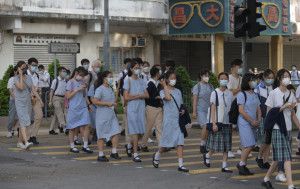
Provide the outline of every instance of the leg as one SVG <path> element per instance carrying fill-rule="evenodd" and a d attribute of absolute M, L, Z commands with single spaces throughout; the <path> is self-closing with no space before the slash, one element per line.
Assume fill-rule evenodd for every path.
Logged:
<path fill-rule="evenodd" d="M 104 155 L 103 151 L 104 141 L 106 139 L 98 139 L 97 144 L 97 145 L 99 152 L 99 157 L 105 156 Z"/>
<path fill-rule="evenodd" d="M 137 154 L 138 150 L 138 144 L 139 136 L 140 135 L 136 134 L 134 135 L 133 136 L 133 143 L 134 153 Z"/>
<path fill-rule="evenodd" d="M 147 150 L 146 148 L 148 145 L 148 140 L 152 132 L 153 122 L 155 121 L 155 117 L 152 115 L 155 115 L 154 112 L 155 114 L 154 110 L 151 109 L 154 107 L 147 106 L 146 109 L 146 117 L 145 115 L 146 123 L 146 132 L 143 138 L 142 143 L 142 147 L 143 147 L 142 149 L 144 152 L 148 152 L 149 151 L 147 147 Z"/>
<path fill-rule="evenodd" d="M 292 174 L 291 165 L 291 161 L 285 161 L 284 163 L 284 167 L 286 174 L 287 181 L 288 185 L 289 186 L 293 185 L 292 180 Z"/>
<path fill-rule="evenodd" d="M 66 125 L 64 114 L 64 98 L 55 96 L 53 98 L 53 105 L 55 109 L 55 113 L 59 122 L 61 127 L 65 127 Z"/>
<path fill-rule="evenodd" d="M 26 132 L 27 128 L 28 127 L 20 127 L 20 130 L 21 132 L 19 136 L 19 142 L 18 140 L 19 143 L 22 142 L 22 137 L 26 145 L 28 144 L 27 131 Z"/>
<path fill-rule="evenodd" d="M 180 145 L 178 146 L 177 147 L 178 162 L 179 163 L 178 170 L 179 171 L 185 172 L 189 172 L 189 170 L 184 167 L 183 164 L 183 147 L 184 146 Z"/>
<path fill-rule="evenodd" d="M 155 128 L 156 138 L 158 142 L 158 144 L 160 143 L 162 132 L 163 115 L 163 111 L 162 108 L 159 108 L 155 121 Z"/>
<path fill-rule="evenodd" d="M 206 142 L 208 135 L 208 131 L 206 129 L 206 125 L 204 125 L 201 132 L 201 141 L 204 141 L 206 144 Z"/>
<path fill-rule="evenodd" d="M 32 137 L 36 137 L 43 117 L 41 105 L 39 101 L 37 101 L 33 107 L 34 115 L 35 116 L 35 120 L 33 124 L 32 131 Z"/>
<path fill-rule="evenodd" d="M 8 127 L 8 132 L 12 132 L 11 131 L 13 127 L 13 123 L 15 119 L 15 115 L 13 113 L 13 109 L 15 109 L 14 99 L 13 101 L 12 98 L 9 102 L 9 109 L 8 120 L 8 124 L 7 129 Z"/>
<path fill-rule="evenodd" d="M 57 121 L 57 117 L 55 112 L 54 114 L 50 125 L 49 131 L 50 131 L 54 130 L 54 127 Z"/>
<path fill-rule="evenodd" d="M 246 165 L 248 157 L 248 156 L 251 152 L 254 147 L 255 146 L 250 146 L 252 147 L 243 148 L 242 150 L 241 161 L 245 163 Z"/>
<path fill-rule="evenodd" d="M 266 178 L 270 179 L 272 175 L 275 171 L 277 169 L 278 165 L 279 162 L 277 161 L 273 161 L 271 164 L 271 166 L 267 173 L 265 177 Z M 266 183 L 266 180 L 265 181 Z"/>
<path fill-rule="evenodd" d="M 116 135 L 114 135 L 111 140 L 112 140 L 112 147 L 116 149 L 117 149 L 119 140 L 119 136 L 121 135 L 118 134 Z"/>
<path fill-rule="evenodd" d="M 71 149 L 70 147 L 70 152 L 77 153 L 79 153 L 78 149 L 75 147 L 74 141 L 74 137 L 75 129 L 70 129 L 69 132 L 69 137 L 70 145 Z"/>

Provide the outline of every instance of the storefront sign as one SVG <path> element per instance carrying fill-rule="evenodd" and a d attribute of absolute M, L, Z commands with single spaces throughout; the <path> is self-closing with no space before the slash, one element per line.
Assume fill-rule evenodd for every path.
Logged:
<path fill-rule="evenodd" d="M 14 44 L 17 45 L 47 45 L 50 43 L 72 43 L 76 42 L 76 38 L 72 36 L 58 36 L 48 35 L 50 36 L 44 35 L 14 35 Z"/>
<path fill-rule="evenodd" d="M 234 29 L 234 7 L 241 4 L 244 0 L 173 0 L 169 0 L 169 4 L 170 8 L 169 12 L 170 20 L 169 35 L 207 34 L 216 33 L 232 33 Z M 267 26 L 267 29 L 261 35 L 290 35 L 290 0 L 258 0 L 262 3 L 262 7 L 257 9 L 258 13 L 262 13 L 262 18 L 258 19 L 258 22 Z"/>
<path fill-rule="evenodd" d="M 48 47 L 48 53 L 52 53 L 69 54 L 73 54 L 80 53 L 80 43 L 50 43 Z"/>

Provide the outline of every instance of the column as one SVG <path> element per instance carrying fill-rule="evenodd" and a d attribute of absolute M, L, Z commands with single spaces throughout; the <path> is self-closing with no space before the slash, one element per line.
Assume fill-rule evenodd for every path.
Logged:
<path fill-rule="evenodd" d="M 222 72 L 224 71 L 224 38 L 223 34 L 215 34 L 214 47 L 214 52 L 212 52 L 213 54 L 214 61 L 214 65 L 212 65 L 212 67 L 214 66 L 215 68 L 215 74 L 217 75 Z"/>
<path fill-rule="evenodd" d="M 283 47 L 282 36 L 278 35 L 280 36 L 273 36 L 271 37 L 270 50 L 269 61 L 269 65 L 270 69 L 272 69 L 275 73 L 279 70 L 283 68 Z"/>

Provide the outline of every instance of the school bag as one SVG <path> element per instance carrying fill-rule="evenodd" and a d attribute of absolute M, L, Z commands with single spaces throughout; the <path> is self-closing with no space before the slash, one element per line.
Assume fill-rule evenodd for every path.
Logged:
<path fill-rule="evenodd" d="M 56 90 L 57 90 L 59 82 L 59 80 L 57 79 L 55 79 L 51 82 L 56 81 L 55 88 L 54 87 L 53 95 L 54 95 Z M 73 83 L 73 87 L 74 89 L 74 85 Z M 64 81 L 66 82 L 65 79 Z M 52 85 L 51 83 L 51 85 L 50 88 Z"/>
<path fill-rule="evenodd" d="M 120 80 L 119 97 L 120 95 L 125 96 L 123 95 L 124 91 L 123 87 L 124 83 L 124 80 L 128 74 L 128 72 L 126 73 L 123 71 L 122 73 L 123 75 Z M 118 87 L 118 83 L 116 82 L 117 87 L 116 85 L 117 89 Z"/>
<path fill-rule="evenodd" d="M 68 100 L 65 94 L 65 108 L 68 109 L 69 107 L 69 98 Z M 73 79 L 70 80 L 71 84 L 71 92 L 75 91 L 74 90 L 74 84 Z M 84 85 L 82 81 L 81 80 L 82 84 L 83 85 Z"/>
<path fill-rule="evenodd" d="M 197 92 L 198 96 L 201 90 L 201 86 L 200 82 L 197 84 L 198 88 L 198 94 Z M 193 92 L 193 87 L 191 90 L 191 101 L 193 105 L 193 95 L 194 97 Z M 208 83 L 209 86 L 212 91 L 214 90 L 214 88 L 212 84 Z"/>
<path fill-rule="evenodd" d="M 232 102 L 231 107 L 229 113 L 229 122 L 232 124 L 237 124 L 237 122 L 239 114 L 239 108 L 237 102 L 237 98 L 234 98 L 236 99 Z M 245 98 L 245 103 L 243 104 L 245 104 L 247 100 L 247 96 L 245 92 L 246 91 L 242 91 L 242 94 L 243 92 Z"/>

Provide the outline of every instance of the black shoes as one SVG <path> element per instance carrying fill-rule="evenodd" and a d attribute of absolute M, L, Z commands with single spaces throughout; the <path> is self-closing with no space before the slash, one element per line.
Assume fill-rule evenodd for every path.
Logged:
<path fill-rule="evenodd" d="M 254 175 L 254 173 L 250 172 L 248 168 L 247 169 L 246 165 L 240 166 L 238 162 L 237 167 L 239 171 L 239 174 L 242 175 Z"/>
<path fill-rule="evenodd" d="M 200 153 L 206 154 L 207 152 L 208 154 L 207 148 L 206 150 L 205 146 L 200 146 Z"/>
<path fill-rule="evenodd" d="M 64 131 L 63 127 L 59 127 L 58 126 L 60 133 L 64 133 Z"/>
<path fill-rule="evenodd" d="M 264 187 L 267 189 L 274 189 L 270 181 L 266 181 L 268 182 L 263 182 L 262 185 Z"/>
<path fill-rule="evenodd" d="M 225 168 L 222 168 L 221 172 L 230 173 L 234 172 L 233 171 Z"/>
<path fill-rule="evenodd" d="M 39 143 L 36 138 L 37 137 L 29 137 L 31 138 L 27 141 L 32 143 L 34 143 L 32 144 L 38 145 Z"/>
<path fill-rule="evenodd" d="M 159 160 L 156 160 L 155 157 L 156 153 L 154 153 L 153 156 L 153 161 L 152 161 L 154 168 L 158 168 L 159 166 L 159 164 L 155 162 L 159 162 Z"/>
<path fill-rule="evenodd" d="M 110 160 L 105 157 L 107 156 L 98 156 L 97 161 L 106 162 L 107 162 L 109 161 Z"/>
<path fill-rule="evenodd" d="M 259 152 L 260 148 L 257 146 L 256 146 L 251 150 L 254 152 Z"/>
<path fill-rule="evenodd" d="M 49 131 L 49 135 L 57 135 L 59 134 L 54 131 L 55 130 L 50 130 L 52 131 Z"/>
<path fill-rule="evenodd" d="M 69 130 L 67 128 L 65 131 L 65 135 L 69 135 Z"/>
<path fill-rule="evenodd" d="M 137 156 L 133 158 L 133 161 L 136 162 L 142 162 L 142 160 L 138 157 L 140 156 Z"/>
<path fill-rule="evenodd" d="M 149 150 L 147 146 L 145 147 L 141 147 L 141 151 L 144 152 L 149 152 Z"/>
<path fill-rule="evenodd" d="M 106 142 L 106 147 L 112 147 L 112 141 L 110 140 Z"/>
<path fill-rule="evenodd" d="M 125 136 L 125 130 L 122 130 L 120 134 L 121 136 Z"/>
<path fill-rule="evenodd" d="M 128 157 L 132 157 L 132 150 L 128 148 L 128 145 L 126 143 L 125 147 L 126 151 Z"/>
<path fill-rule="evenodd" d="M 86 152 L 87 153 L 93 153 L 93 151 L 88 147 L 86 148 L 82 147 L 82 151 Z"/>
<path fill-rule="evenodd" d="M 209 168 L 210 167 L 210 163 L 207 163 L 206 160 L 210 158 L 206 158 L 206 154 L 203 154 L 204 164 L 205 166 Z"/>
<path fill-rule="evenodd" d="M 157 137 L 156 136 L 155 128 L 152 133 L 153 137 Z"/>
<path fill-rule="evenodd" d="M 267 162 L 265 163 L 264 164 L 264 169 L 269 169 L 270 168 L 270 164 Z"/>
<path fill-rule="evenodd" d="M 264 166 L 263 159 L 258 159 L 258 158 L 257 156 L 256 160 L 258 167 L 264 169 Z"/>
<path fill-rule="evenodd" d="M 189 172 L 188 168 L 187 170 L 183 165 L 182 167 L 178 167 L 178 171 L 187 172 Z"/>
<path fill-rule="evenodd" d="M 296 155 L 300 155 L 300 148 L 298 148 L 298 152 L 297 150 Z"/>
<path fill-rule="evenodd" d="M 110 157 L 115 159 L 118 160 L 122 159 L 121 156 L 120 158 L 118 153 L 111 153 Z"/>
<path fill-rule="evenodd" d="M 76 145 L 82 145 L 80 144 L 82 143 L 77 140 L 75 140 L 74 143 Z"/>
<path fill-rule="evenodd" d="M 70 148 L 70 152 L 77 153 L 79 153 L 79 150 L 76 148 Z"/>

